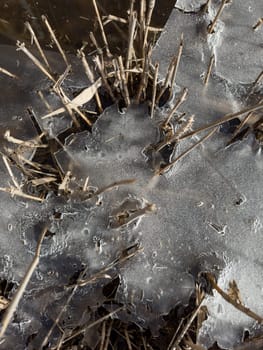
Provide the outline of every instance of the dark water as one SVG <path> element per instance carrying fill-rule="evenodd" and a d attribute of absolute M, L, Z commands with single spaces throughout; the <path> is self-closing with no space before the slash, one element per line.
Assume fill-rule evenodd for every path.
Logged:
<path fill-rule="evenodd" d="M 14 44 L 17 40 L 29 42 L 31 38 L 24 28 L 24 22 L 29 21 L 37 34 L 39 39 L 44 46 L 50 47 L 50 39 L 45 29 L 41 20 L 41 15 L 45 14 L 56 33 L 56 34 L 63 46 L 67 51 L 74 52 L 80 47 L 83 41 L 89 41 L 89 32 L 93 31 L 98 41 L 100 41 L 100 36 L 92 0 L 27 0 L 9 0 L 5 1 L 0 1 L 0 44 Z M 129 8 L 130 0 L 97 0 L 98 7 L 102 16 L 110 14 L 121 17 L 127 17 L 127 11 Z M 115 22 L 114 24 L 107 24 L 105 28 L 112 50 L 121 51 L 124 46 L 125 38 L 127 35 L 127 26 Z M 156 0 L 155 8 L 153 14 L 151 25 L 158 27 L 163 27 L 173 7 L 176 0 Z M 135 7 L 139 8 L 141 1 L 135 0 Z"/>

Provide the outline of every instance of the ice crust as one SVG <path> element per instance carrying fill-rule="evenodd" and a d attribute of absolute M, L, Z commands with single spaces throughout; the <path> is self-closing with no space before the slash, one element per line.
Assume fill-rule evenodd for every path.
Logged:
<path fill-rule="evenodd" d="M 160 154 L 152 163 L 147 157 L 147 149 L 159 140 L 159 123 L 168 114 L 165 109 L 157 111 L 152 120 L 148 115 L 146 106 L 131 106 L 124 115 L 118 112 L 116 106 L 112 106 L 103 113 L 93 127 L 92 133 L 87 131 L 67 138 L 64 150 L 57 153 L 56 158 L 65 172 L 70 170 L 80 186 L 88 176 L 90 186 L 100 189 L 116 181 L 135 178 L 136 182 L 85 200 L 77 196 L 68 200 L 51 194 L 43 204 L 25 201 L 1 192 L 0 261 L 1 277 L 19 284 L 33 256 L 38 236 L 45 221 L 49 221 L 51 234 L 42 245 L 40 263 L 13 321 L 8 329 L 6 340 L 0 349 L 13 348 L 24 350 L 28 335 L 38 333 L 28 348 L 38 347 L 59 312 L 67 293 L 61 287 L 69 282 L 69 277 L 85 266 L 89 266 L 90 276 L 113 260 L 122 249 L 135 242 L 140 242 L 144 250 L 117 271 L 121 280 L 116 299 L 131 304 L 131 313 L 119 315 L 126 320 L 132 320 L 143 326 L 150 326 L 155 329 L 163 314 L 167 313 L 179 302 L 187 304 L 190 295 L 194 290 L 194 281 L 200 271 L 209 271 L 219 275 L 219 285 L 226 290 L 229 281 L 234 278 L 239 286 L 243 303 L 263 315 L 262 291 L 263 279 L 261 268 L 262 222 L 263 218 L 262 155 L 252 136 L 230 147 L 224 147 L 230 136 L 222 129 L 161 177 L 154 177 L 154 170 L 163 160 Z M 214 3 L 208 15 L 197 11 L 199 5 L 195 6 L 193 13 L 182 13 L 182 9 L 189 8 L 189 2 L 178 1 L 174 10 L 155 48 L 154 60 L 159 60 L 163 76 L 171 57 L 176 53 L 182 31 L 185 44 L 177 78 L 176 100 L 182 87 L 189 88 L 189 97 L 180 110 L 195 116 L 194 127 L 216 120 L 228 112 L 237 111 L 252 101 L 245 98 L 260 67 L 258 61 L 251 67 L 246 57 L 239 63 L 240 69 L 227 64 L 229 45 L 224 35 L 232 35 L 235 42 L 242 37 L 233 19 L 229 25 L 233 8 L 246 20 L 249 12 L 244 11 L 249 5 L 228 4 L 221 17 L 216 32 L 207 39 L 206 29 L 219 3 Z M 37 135 L 25 110 L 31 105 L 38 119 L 47 112 L 35 90 L 42 89 L 53 108 L 61 107 L 60 101 L 48 91 L 49 84 L 32 64 L 13 48 L 1 46 L 0 65 L 23 78 L 17 81 L 1 75 L 0 82 L 5 88 L 0 96 L 0 107 L 2 136 L 8 128 L 17 137 L 27 139 Z M 211 314 L 201 330 L 200 340 L 206 347 L 217 341 L 220 346 L 228 348 L 240 342 L 244 328 L 256 329 L 255 323 L 234 310 L 216 294 L 205 301 Z M 104 300 L 100 287 L 107 282 L 106 277 L 96 284 L 79 289 L 62 321 L 64 327 L 89 322 L 89 314 L 80 312 L 85 304 L 92 308 Z M 142 209 L 148 204 L 155 204 L 156 210 L 118 228 L 110 223 L 120 208 Z M 73 59 L 73 77 L 66 79 L 65 88 L 69 92 L 86 87 L 87 83 Z M 41 125 L 56 134 L 70 125 L 70 118 L 66 115 Z M 206 88 L 202 83 L 210 57 L 214 52 L 217 64 Z M 199 140 L 199 136 L 182 142 L 174 151 L 173 158 Z M 1 186 L 7 186 L 10 180 L 1 162 Z M 261 56 L 247 50 L 253 61 Z M 258 101 L 263 93 L 259 90 L 252 99 Z M 260 11 L 260 1 L 255 1 L 253 6 Z M 233 45 L 233 56 L 238 55 L 237 46 Z M 95 344 L 94 339 L 87 339 L 87 345 Z M 54 216 L 54 212 L 62 214 L 60 220 Z M 1 151 L 5 145 L 1 137 Z M 59 334 L 54 333 L 54 344 Z M 257 12 L 252 9 L 252 14 L 257 17 Z M 254 19 L 249 19 L 249 28 Z M 58 56 L 50 54 L 55 60 Z"/>
<path fill-rule="evenodd" d="M 184 48 L 177 78 L 178 88 L 187 87 L 189 91 L 189 97 L 182 109 L 196 115 L 196 123 L 204 124 L 210 120 L 214 120 L 227 109 L 235 111 L 262 98 L 262 86 L 259 86 L 255 94 L 251 93 L 254 81 L 262 69 L 262 48 L 260 44 L 262 29 L 255 33 L 252 28 L 263 9 L 261 1 L 246 2 L 234 1 L 226 6 L 215 28 L 215 33 L 207 36 L 206 29 L 216 13 L 220 2 L 212 1 L 208 13 L 199 10 L 197 5 L 191 12 L 187 1 L 178 1 L 155 48 L 154 57 L 161 62 L 161 71 L 164 76 L 170 60 L 177 51 L 181 33 L 184 33 Z M 226 291 L 230 280 L 235 279 L 239 287 L 244 304 L 262 315 L 262 287 L 263 283 L 262 264 L 262 253 L 256 248 L 262 244 L 262 179 L 262 162 L 261 148 L 256 148 L 253 138 L 249 137 L 244 141 L 236 144 L 230 148 L 220 147 L 216 150 L 213 144 L 208 142 L 204 151 L 204 156 L 215 171 L 213 175 L 206 172 L 205 181 L 215 181 L 213 189 L 208 188 L 208 192 L 216 205 L 215 212 L 223 234 L 224 249 L 215 242 L 212 244 L 225 263 L 225 267 L 220 274 L 219 285 Z M 245 329 L 249 329 L 252 335 L 258 327 L 255 322 L 234 309 L 231 305 L 225 303 L 217 293 L 214 297 L 208 298 L 206 303 L 210 315 L 201 330 L 200 341 L 207 348 L 217 341 L 219 346 L 227 349 L 240 342 Z M 207 69 L 209 58 L 213 53 L 215 57 L 215 64 L 207 88 L 203 85 L 201 77 Z M 239 196 L 244 199 L 241 206 L 231 206 L 230 192 L 234 198 Z M 223 188 L 217 187 L 216 182 L 217 175 L 222 178 Z M 176 31 L 172 30 L 176 25 Z"/>

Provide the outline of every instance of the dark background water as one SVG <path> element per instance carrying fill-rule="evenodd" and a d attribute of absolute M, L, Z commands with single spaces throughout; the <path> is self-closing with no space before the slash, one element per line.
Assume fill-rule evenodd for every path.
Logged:
<path fill-rule="evenodd" d="M 40 0 L 36 1 L 30 0 L 2 0 L 0 3 L 0 44 L 14 44 L 17 40 L 29 42 L 31 39 L 24 26 L 24 21 L 29 21 L 37 34 L 39 39 L 44 46 L 51 47 L 50 38 L 45 29 L 41 20 L 41 15 L 45 14 L 60 41 L 65 49 L 70 52 L 75 52 L 81 45 L 83 41 L 89 41 L 89 32 L 93 31 L 98 41 L 101 43 L 98 25 L 96 18 L 92 0 Z M 127 41 L 127 26 L 116 23 L 106 25 L 105 30 L 109 40 L 111 48 L 119 51 L 123 50 L 124 46 Z M 130 0 L 97 0 L 98 7 L 102 16 L 110 14 L 121 17 L 127 17 L 127 11 L 130 5 Z M 177 0 L 156 0 L 155 8 L 153 13 L 151 25 L 158 27 L 163 27 L 176 1 Z M 135 5 L 138 9 L 142 1 L 136 0 Z"/>

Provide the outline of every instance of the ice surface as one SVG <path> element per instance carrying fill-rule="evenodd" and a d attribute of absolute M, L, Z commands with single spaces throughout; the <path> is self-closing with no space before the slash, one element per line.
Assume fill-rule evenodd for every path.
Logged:
<path fill-rule="evenodd" d="M 207 3 L 207 0 L 177 0 L 175 6 L 177 8 L 185 12 L 196 12 L 200 10 L 203 5 Z"/>
<path fill-rule="evenodd" d="M 102 193 L 84 199 L 77 191 L 67 199 L 50 194 L 43 204 L 25 201 L 1 192 L 1 277 L 19 284 L 33 256 L 38 236 L 45 221 L 50 223 L 50 233 L 43 243 L 40 263 L 14 319 L 8 328 L 6 340 L 1 349 L 12 348 L 18 339 L 22 350 L 30 334 L 38 334 L 29 346 L 38 348 L 68 295 L 63 286 L 69 283 L 69 278 L 88 265 L 88 277 L 106 266 L 127 246 L 140 242 L 144 251 L 113 272 L 120 275 L 121 283 L 117 291 L 117 300 L 130 305 L 130 314 L 123 313 L 120 317 L 154 329 L 164 315 L 179 302 L 187 304 L 194 287 L 195 278 L 200 271 L 209 271 L 219 275 L 219 283 L 225 290 L 230 279 L 235 279 L 240 289 L 242 299 L 246 305 L 263 315 L 262 291 L 263 277 L 261 272 L 262 258 L 261 254 L 263 209 L 262 164 L 260 149 L 252 136 L 227 148 L 225 146 L 229 138 L 227 125 L 162 176 L 154 176 L 156 168 L 177 156 L 200 139 L 203 134 L 184 141 L 166 153 L 154 152 L 154 147 L 161 139 L 159 124 L 167 115 L 167 110 L 157 110 L 153 119 L 149 118 L 146 106 L 131 106 L 125 114 L 119 114 L 115 105 L 103 113 L 94 125 L 91 133 L 87 131 L 67 137 L 64 149 L 56 153 L 56 158 L 64 171 L 71 171 L 76 186 L 82 186 L 89 176 L 88 189 Z M 163 76 L 170 59 L 177 51 L 181 33 L 184 33 L 184 47 L 177 78 L 176 99 L 182 87 L 188 87 L 189 98 L 179 109 L 188 116 L 195 114 L 194 128 L 218 119 L 226 113 L 238 110 L 263 96 L 260 88 L 248 98 L 244 98 L 251 90 L 251 85 L 240 82 L 253 82 L 256 67 L 251 68 L 249 78 L 236 76 L 233 67 L 223 74 L 219 48 L 224 42 L 222 35 L 231 31 L 226 22 L 233 4 L 227 4 L 214 34 L 207 38 L 207 26 L 215 15 L 219 2 L 212 3 L 209 13 L 183 13 L 178 7 L 189 6 L 189 2 L 178 2 L 154 51 L 154 61 L 159 60 Z M 53 109 L 61 106 L 60 100 L 49 91 L 49 83 L 32 64 L 13 48 L 2 47 L 0 65 L 21 77 L 18 81 L 0 75 L 1 83 L 7 87 L 0 98 L 1 125 L 3 134 L 8 129 L 17 137 L 30 138 L 36 135 L 26 110 L 30 105 L 38 118 L 47 112 L 45 106 L 36 94 L 36 90 L 41 89 Z M 211 314 L 201 330 L 200 340 L 206 347 L 216 341 L 227 347 L 240 342 L 244 328 L 256 326 L 249 320 L 243 317 L 217 296 L 205 300 Z M 83 304 L 91 308 L 104 300 L 100 287 L 108 281 L 106 277 L 96 284 L 79 288 L 62 320 L 62 325 L 69 326 L 88 323 L 90 315 L 83 310 Z M 73 92 L 88 85 L 73 60 L 73 75 L 65 81 L 65 89 L 71 97 Z M 70 125 L 70 118 L 66 115 L 41 125 L 56 135 Z M 217 59 L 207 87 L 202 83 L 212 53 Z M 102 191 L 109 185 L 128 179 L 136 179 L 136 182 L 118 186 L 108 191 Z M 1 162 L 1 186 L 6 186 L 10 180 Z M 60 334 L 57 330 L 50 341 L 55 344 Z M 239 35 L 234 24 L 233 35 Z M 19 95 L 18 104 L 11 103 Z M 87 339 L 87 345 L 91 346 L 92 339 Z M 172 122 L 175 130 L 181 127 Z M 59 73 L 63 73 L 63 67 L 59 65 Z M 247 283 L 248 274 L 252 279 Z M 197 1 L 193 12 L 197 11 Z M 223 307 L 215 308 L 216 303 Z"/>

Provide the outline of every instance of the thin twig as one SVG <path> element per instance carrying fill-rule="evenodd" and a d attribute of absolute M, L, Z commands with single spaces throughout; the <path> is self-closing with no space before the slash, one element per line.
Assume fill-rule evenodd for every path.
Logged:
<path fill-rule="evenodd" d="M 99 56 L 95 56 L 93 60 L 98 68 L 101 75 L 101 79 L 102 79 L 104 85 L 113 101 L 116 102 L 116 99 L 111 88 L 111 87 L 108 82 L 107 79 L 105 72 L 104 73 L 102 62 L 100 60 Z"/>
<path fill-rule="evenodd" d="M 206 273 L 206 276 L 212 287 L 214 289 L 229 303 L 231 304 L 237 309 L 245 314 L 251 318 L 255 320 L 261 324 L 263 323 L 263 318 L 252 311 L 239 302 L 232 298 L 219 287 L 216 282 L 214 276 L 210 273 Z"/>
<path fill-rule="evenodd" d="M 126 64 L 125 68 L 128 69 L 130 68 L 130 63 L 134 49 L 133 45 L 134 43 L 134 37 L 136 26 L 137 21 L 137 17 L 136 12 L 132 12 L 130 15 L 129 28 L 129 34 L 128 45 L 128 49 L 126 59 Z M 127 75 L 127 81 L 129 80 L 128 77 L 128 72 Z"/>
<path fill-rule="evenodd" d="M 68 61 L 64 52 L 56 37 L 56 36 L 47 19 L 45 15 L 42 15 L 41 17 L 49 32 L 52 39 L 55 43 L 63 59 L 67 66 L 69 65 Z"/>
<path fill-rule="evenodd" d="M 35 270 L 39 262 L 41 245 L 47 231 L 47 227 L 45 227 L 42 232 L 39 238 L 36 249 L 33 261 L 32 261 L 27 270 L 25 275 L 12 300 L 9 306 L 4 315 L 2 322 L 2 327 L 0 333 L 0 337 L 1 339 L 4 335 L 6 330 L 13 317 L 14 312 L 15 312 L 20 301 L 31 278 L 33 273 Z"/>
<path fill-rule="evenodd" d="M 127 81 L 124 69 L 123 61 L 122 56 L 118 56 L 118 63 L 120 71 L 120 75 L 123 87 L 123 92 L 126 105 L 129 106 L 130 104 L 130 100 L 128 88 Z"/>
<path fill-rule="evenodd" d="M 243 127 L 249 120 L 254 114 L 255 113 L 251 112 L 247 114 L 247 115 L 242 121 L 233 134 L 231 139 L 230 140 L 227 144 L 228 145 L 229 145 L 233 142 L 235 138 Z"/>
<path fill-rule="evenodd" d="M 208 27 L 208 32 L 209 34 L 213 33 L 215 25 L 216 25 L 216 23 L 220 16 L 224 8 L 226 3 L 229 0 L 222 0 L 221 4 L 215 17 L 211 24 Z"/>
<path fill-rule="evenodd" d="M 204 85 L 207 85 L 208 82 L 211 74 L 212 66 L 213 66 L 215 61 L 215 57 L 214 54 L 213 54 L 210 59 L 209 62 L 209 63 L 206 75 L 204 81 Z"/>

